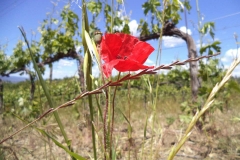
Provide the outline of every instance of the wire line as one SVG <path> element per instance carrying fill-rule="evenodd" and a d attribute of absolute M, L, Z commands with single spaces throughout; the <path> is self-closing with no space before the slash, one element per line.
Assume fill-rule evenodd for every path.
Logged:
<path fill-rule="evenodd" d="M 210 20 L 211 21 L 213 21 L 225 18 L 237 15 L 238 14 L 240 14 L 240 12 L 235 12 L 237 13 L 234 13 L 220 17 Z"/>

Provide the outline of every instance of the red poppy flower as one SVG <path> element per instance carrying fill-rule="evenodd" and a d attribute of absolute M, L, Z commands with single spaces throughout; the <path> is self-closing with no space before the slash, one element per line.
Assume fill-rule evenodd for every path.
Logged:
<path fill-rule="evenodd" d="M 149 69 L 154 67 L 152 66 L 146 66 L 142 64 L 147 60 L 147 59 L 154 49 L 152 46 L 145 42 L 140 41 L 136 38 L 130 35 L 121 33 L 117 33 L 115 34 L 105 34 L 102 39 L 101 44 L 101 59 L 105 62 L 102 67 L 104 73 L 106 77 L 110 77 L 113 68 L 121 72 L 130 71 L 136 71 L 140 69 Z"/>

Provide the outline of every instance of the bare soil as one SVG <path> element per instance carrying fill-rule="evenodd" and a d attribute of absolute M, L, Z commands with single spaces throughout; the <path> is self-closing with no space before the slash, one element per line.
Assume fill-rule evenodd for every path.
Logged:
<path fill-rule="evenodd" d="M 133 128 L 132 138 L 128 138 L 128 125 L 124 120 L 118 119 L 114 127 L 114 141 L 117 151 L 117 159 L 121 160 L 130 159 L 141 159 L 146 160 L 150 159 L 163 160 L 167 159 L 170 150 L 178 141 L 184 133 L 187 126 L 187 124 L 181 121 L 177 114 L 157 114 L 156 121 L 154 129 L 151 129 L 150 120 L 147 128 L 146 137 L 144 137 L 144 127 L 146 119 L 142 118 L 140 113 L 134 112 L 132 115 L 131 123 Z M 175 157 L 176 160 L 235 160 L 240 159 L 240 121 L 234 121 L 234 117 L 239 117 L 238 112 L 239 109 L 233 108 L 235 109 L 226 110 L 222 112 L 218 111 L 208 116 L 209 118 L 201 131 L 196 128 L 194 128 L 190 137 Z M 22 159 L 26 160 L 29 159 L 40 160 L 44 159 L 53 160 L 69 160 L 71 159 L 67 153 L 62 149 L 54 144 L 51 140 L 41 134 L 33 127 L 29 127 L 17 135 L 0 145 L 0 160 L 3 159 L 11 160 Z M 92 159 L 93 155 L 92 148 L 91 133 L 87 116 L 76 119 L 71 115 L 71 110 L 64 109 L 60 114 L 64 123 L 65 129 L 75 151 L 77 153 L 87 159 Z M 25 125 L 20 120 L 11 118 L 1 119 L 0 140 L 13 133 Z M 58 128 L 53 119 L 53 115 L 43 120 L 47 121 L 48 119 L 47 125 L 43 125 L 43 121 L 38 122 L 35 126 L 45 130 L 63 144 L 64 144 L 64 140 Z M 102 145 L 102 124 L 96 122 L 98 146 L 97 145 L 99 158 L 103 160 Z M 171 124 L 167 123 L 166 117 L 170 116 L 174 117 L 175 121 Z"/>

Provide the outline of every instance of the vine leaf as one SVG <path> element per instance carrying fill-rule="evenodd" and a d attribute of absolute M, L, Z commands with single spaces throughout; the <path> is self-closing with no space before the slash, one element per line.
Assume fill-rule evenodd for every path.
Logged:
<path fill-rule="evenodd" d="M 154 13 L 156 8 L 160 6 L 160 4 L 159 0 L 151 0 L 149 1 L 144 3 L 142 6 L 144 10 L 144 13 L 146 16 L 149 11 L 151 11 L 149 12 Z"/>
<path fill-rule="evenodd" d="M 102 8 L 102 4 L 99 0 L 99 2 L 96 2 L 92 1 L 88 3 L 87 6 L 88 10 L 92 13 L 97 15 L 96 16 L 101 12 Z"/>
<path fill-rule="evenodd" d="M 218 52 L 220 51 L 221 47 L 219 45 L 222 43 L 219 41 L 214 41 L 213 43 L 206 45 L 201 48 L 200 49 L 200 53 L 202 54 L 208 50 L 208 55 L 213 55 L 213 53 L 212 49 Z"/>

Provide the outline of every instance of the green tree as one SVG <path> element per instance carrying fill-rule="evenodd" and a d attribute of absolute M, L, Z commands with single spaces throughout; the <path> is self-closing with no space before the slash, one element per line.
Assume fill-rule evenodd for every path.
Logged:
<path fill-rule="evenodd" d="M 6 73 L 9 68 L 9 67 L 11 63 L 10 58 L 5 54 L 5 50 L 7 45 L 0 45 L 0 65 L 1 63 L 0 68 L 0 72 L 1 74 L 0 75 L 2 76 L 2 72 L 3 74 Z M 3 101 L 3 83 L 1 78 L 0 79 L 0 113 L 1 113 L 3 106 L 4 102 Z"/>

